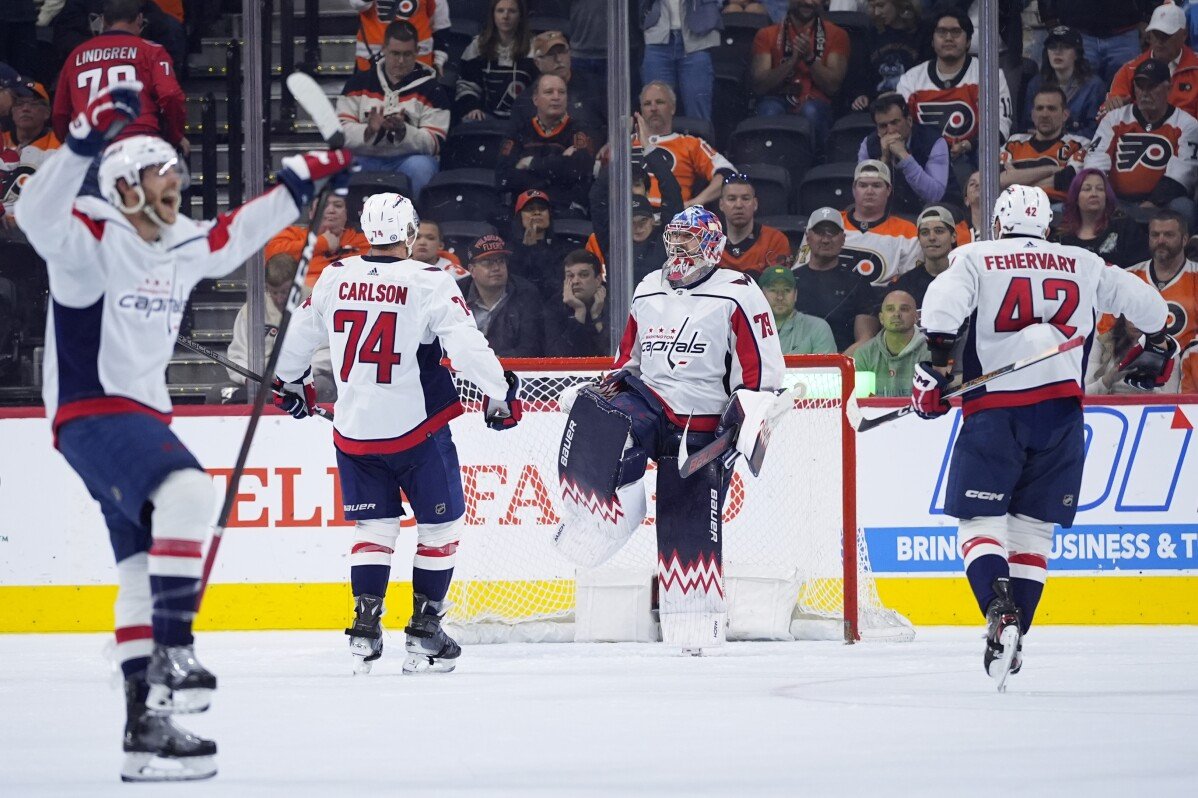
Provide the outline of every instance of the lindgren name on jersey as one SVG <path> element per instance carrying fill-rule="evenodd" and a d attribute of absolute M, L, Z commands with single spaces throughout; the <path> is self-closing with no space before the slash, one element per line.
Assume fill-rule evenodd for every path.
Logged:
<path fill-rule="evenodd" d="M 988 270 L 1028 269 L 1054 270 L 1076 273 L 1077 259 L 1048 253 L 1036 252 L 1020 252 L 1011 254 L 999 255 L 988 255 L 983 258 L 984 267 Z"/>

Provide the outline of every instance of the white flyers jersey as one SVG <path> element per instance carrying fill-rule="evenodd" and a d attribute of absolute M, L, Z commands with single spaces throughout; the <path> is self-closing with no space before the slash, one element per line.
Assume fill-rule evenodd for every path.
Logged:
<path fill-rule="evenodd" d="M 276 370 L 282 381 L 298 381 L 310 365 L 312 354 L 321 344 L 329 344 L 338 393 L 335 409 L 334 442 L 346 454 L 386 454 L 411 449 L 463 411 L 452 376 L 441 360 L 448 355 L 454 367 L 492 399 L 504 400 L 507 390 L 502 367 L 487 343 L 453 278 L 439 267 L 393 257 L 361 255 L 334 262 L 322 271 L 309 298 L 295 311 Z"/>
<path fill-rule="evenodd" d="M 965 414 L 992 407 L 1020 406 L 1060 397 L 1082 397 L 1085 361 L 1093 336 L 1097 313 L 1123 314 L 1135 327 L 1152 334 L 1165 327 L 1168 309 L 1160 294 L 1136 277 L 1085 250 L 1025 236 L 966 244 L 950 253 L 950 267 L 931 283 L 923 301 L 921 325 L 929 333 L 954 334 L 967 319 L 970 325 L 962 356 L 963 377 L 966 381 L 1080 335 L 1087 344 L 997 379 L 964 397 Z"/>
<path fill-rule="evenodd" d="M 976 138 L 980 124 L 979 79 L 979 61 L 973 56 L 967 55 L 960 71 L 946 80 L 939 76 L 935 58 L 912 67 L 899 79 L 896 90 L 908 103 L 911 116 L 917 123 L 937 128 L 951 144 Z M 999 74 L 999 133 L 1004 138 L 1010 133 L 1013 107 L 1010 92 L 1004 73 Z"/>
<path fill-rule="evenodd" d="M 76 197 L 92 161 L 62 146 L 27 182 L 15 207 L 16 221 L 47 265 L 51 299 L 46 331 L 43 394 L 46 411 L 55 429 L 75 418 L 130 412 L 147 413 L 168 422 L 172 407 L 165 378 L 189 295 L 199 280 L 227 275 L 267 243 L 273 235 L 296 219 L 298 209 L 290 193 L 281 186 L 214 220 L 197 222 L 181 216 L 152 243 L 145 242 L 122 213 L 99 197 Z"/>
<path fill-rule="evenodd" d="M 771 309 L 756 282 L 744 274 L 726 269 L 715 269 L 705 278 L 689 288 L 672 289 L 659 270 L 649 274 L 640 282 L 633 296 L 630 313 L 614 366 L 636 373 L 661 401 L 671 422 L 683 427 L 692 413 L 691 428 L 701 431 L 713 431 L 732 391 L 741 386 L 754 390 L 771 390 L 780 388 L 785 367 Z"/>

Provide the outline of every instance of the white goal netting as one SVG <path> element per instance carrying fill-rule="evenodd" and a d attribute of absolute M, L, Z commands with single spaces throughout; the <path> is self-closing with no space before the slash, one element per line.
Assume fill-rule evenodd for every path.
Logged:
<path fill-rule="evenodd" d="M 842 638 L 847 618 L 863 638 L 910 639 L 914 633 L 906 619 L 881 604 L 864 542 L 846 522 L 845 503 L 852 500 L 855 462 L 845 455 L 842 422 L 843 392 L 841 364 L 822 358 L 788 357 L 787 388 L 799 384 L 801 397 L 774 430 L 760 478 L 754 478 L 741 463 L 736 466 L 724 512 L 724 570 L 727 579 L 773 580 L 789 593 L 785 601 L 794 607 L 788 637 Z M 557 401 L 564 387 L 596 381 L 607 361 L 589 360 L 518 368 L 526 410 L 519 426 L 500 435 L 480 433 L 481 395 L 471 383 L 459 383 L 467 414 L 453 422 L 466 496 L 466 516 L 450 600 L 455 605 L 446 619 L 467 642 L 574 640 L 577 567 L 557 553 L 551 542 L 559 520 L 556 458 L 566 416 Z M 657 558 L 653 523 L 655 474 L 652 463 L 645 479 L 650 509 L 645 522 L 613 560 L 596 570 L 644 571 L 648 582 Z M 846 615 L 844 550 L 846 539 L 854 549 L 849 574 L 857 580 L 855 615 L 851 597 Z"/>

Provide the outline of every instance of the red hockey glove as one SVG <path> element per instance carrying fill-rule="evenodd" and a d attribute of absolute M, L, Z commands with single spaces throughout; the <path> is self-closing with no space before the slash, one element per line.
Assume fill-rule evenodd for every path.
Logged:
<path fill-rule="evenodd" d="M 71 123 L 67 144 L 74 153 L 88 157 L 94 157 L 130 123 L 139 116 L 141 108 L 140 94 L 144 85 L 140 81 L 117 81 L 99 92 Z"/>
<path fill-rule="evenodd" d="M 522 401 L 519 397 L 520 379 L 516 374 L 510 371 L 505 371 L 504 376 L 509 388 L 503 401 L 493 400 L 489 397 L 484 397 L 483 402 L 484 417 L 486 425 L 493 430 L 504 430 L 514 428 L 522 418 Z"/>
<path fill-rule="evenodd" d="M 316 414 L 317 395 L 309 368 L 301 378 L 299 382 L 285 383 L 278 377 L 273 380 L 272 388 L 274 395 L 274 404 L 297 419 L 302 419 Z"/>
<path fill-rule="evenodd" d="M 950 409 L 949 403 L 941 397 L 949 382 L 948 378 L 935 369 L 930 361 L 922 361 L 915 367 L 913 377 L 913 387 L 911 403 L 913 409 L 923 419 L 933 419 L 946 414 Z"/>
<path fill-rule="evenodd" d="M 1170 335 L 1159 333 L 1152 336 L 1145 336 L 1142 343 L 1132 347 L 1120 362 L 1119 369 L 1125 372 L 1123 381 L 1129 385 L 1143 391 L 1149 391 L 1163 387 L 1171 377 L 1174 366 L 1174 357 L 1178 350 L 1178 344 Z"/>
<path fill-rule="evenodd" d="M 306 207 L 324 180 L 334 179 L 334 191 L 341 191 L 348 183 L 349 172 L 352 168 L 352 153 L 347 149 L 332 149 L 334 150 L 311 151 L 286 157 L 281 162 L 282 167 L 276 175 L 278 181 L 287 187 L 300 208 Z"/>

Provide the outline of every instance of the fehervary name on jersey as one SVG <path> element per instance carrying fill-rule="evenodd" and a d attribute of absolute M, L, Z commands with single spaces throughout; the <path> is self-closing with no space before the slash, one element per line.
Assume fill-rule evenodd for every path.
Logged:
<path fill-rule="evenodd" d="M 1020 252 L 1020 253 L 1001 255 L 989 255 L 984 257 L 983 262 L 987 270 L 1027 269 L 1035 269 L 1076 272 L 1076 259 L 1047 253 L 1033 252 Z"/>
<path fill-rule="evenodd" d="M 347 282 L 339 284 L 339 299 L 397 304 L 407 304 L 408 287 L 391 284 L 381 284 L 366 282 Z"/>

